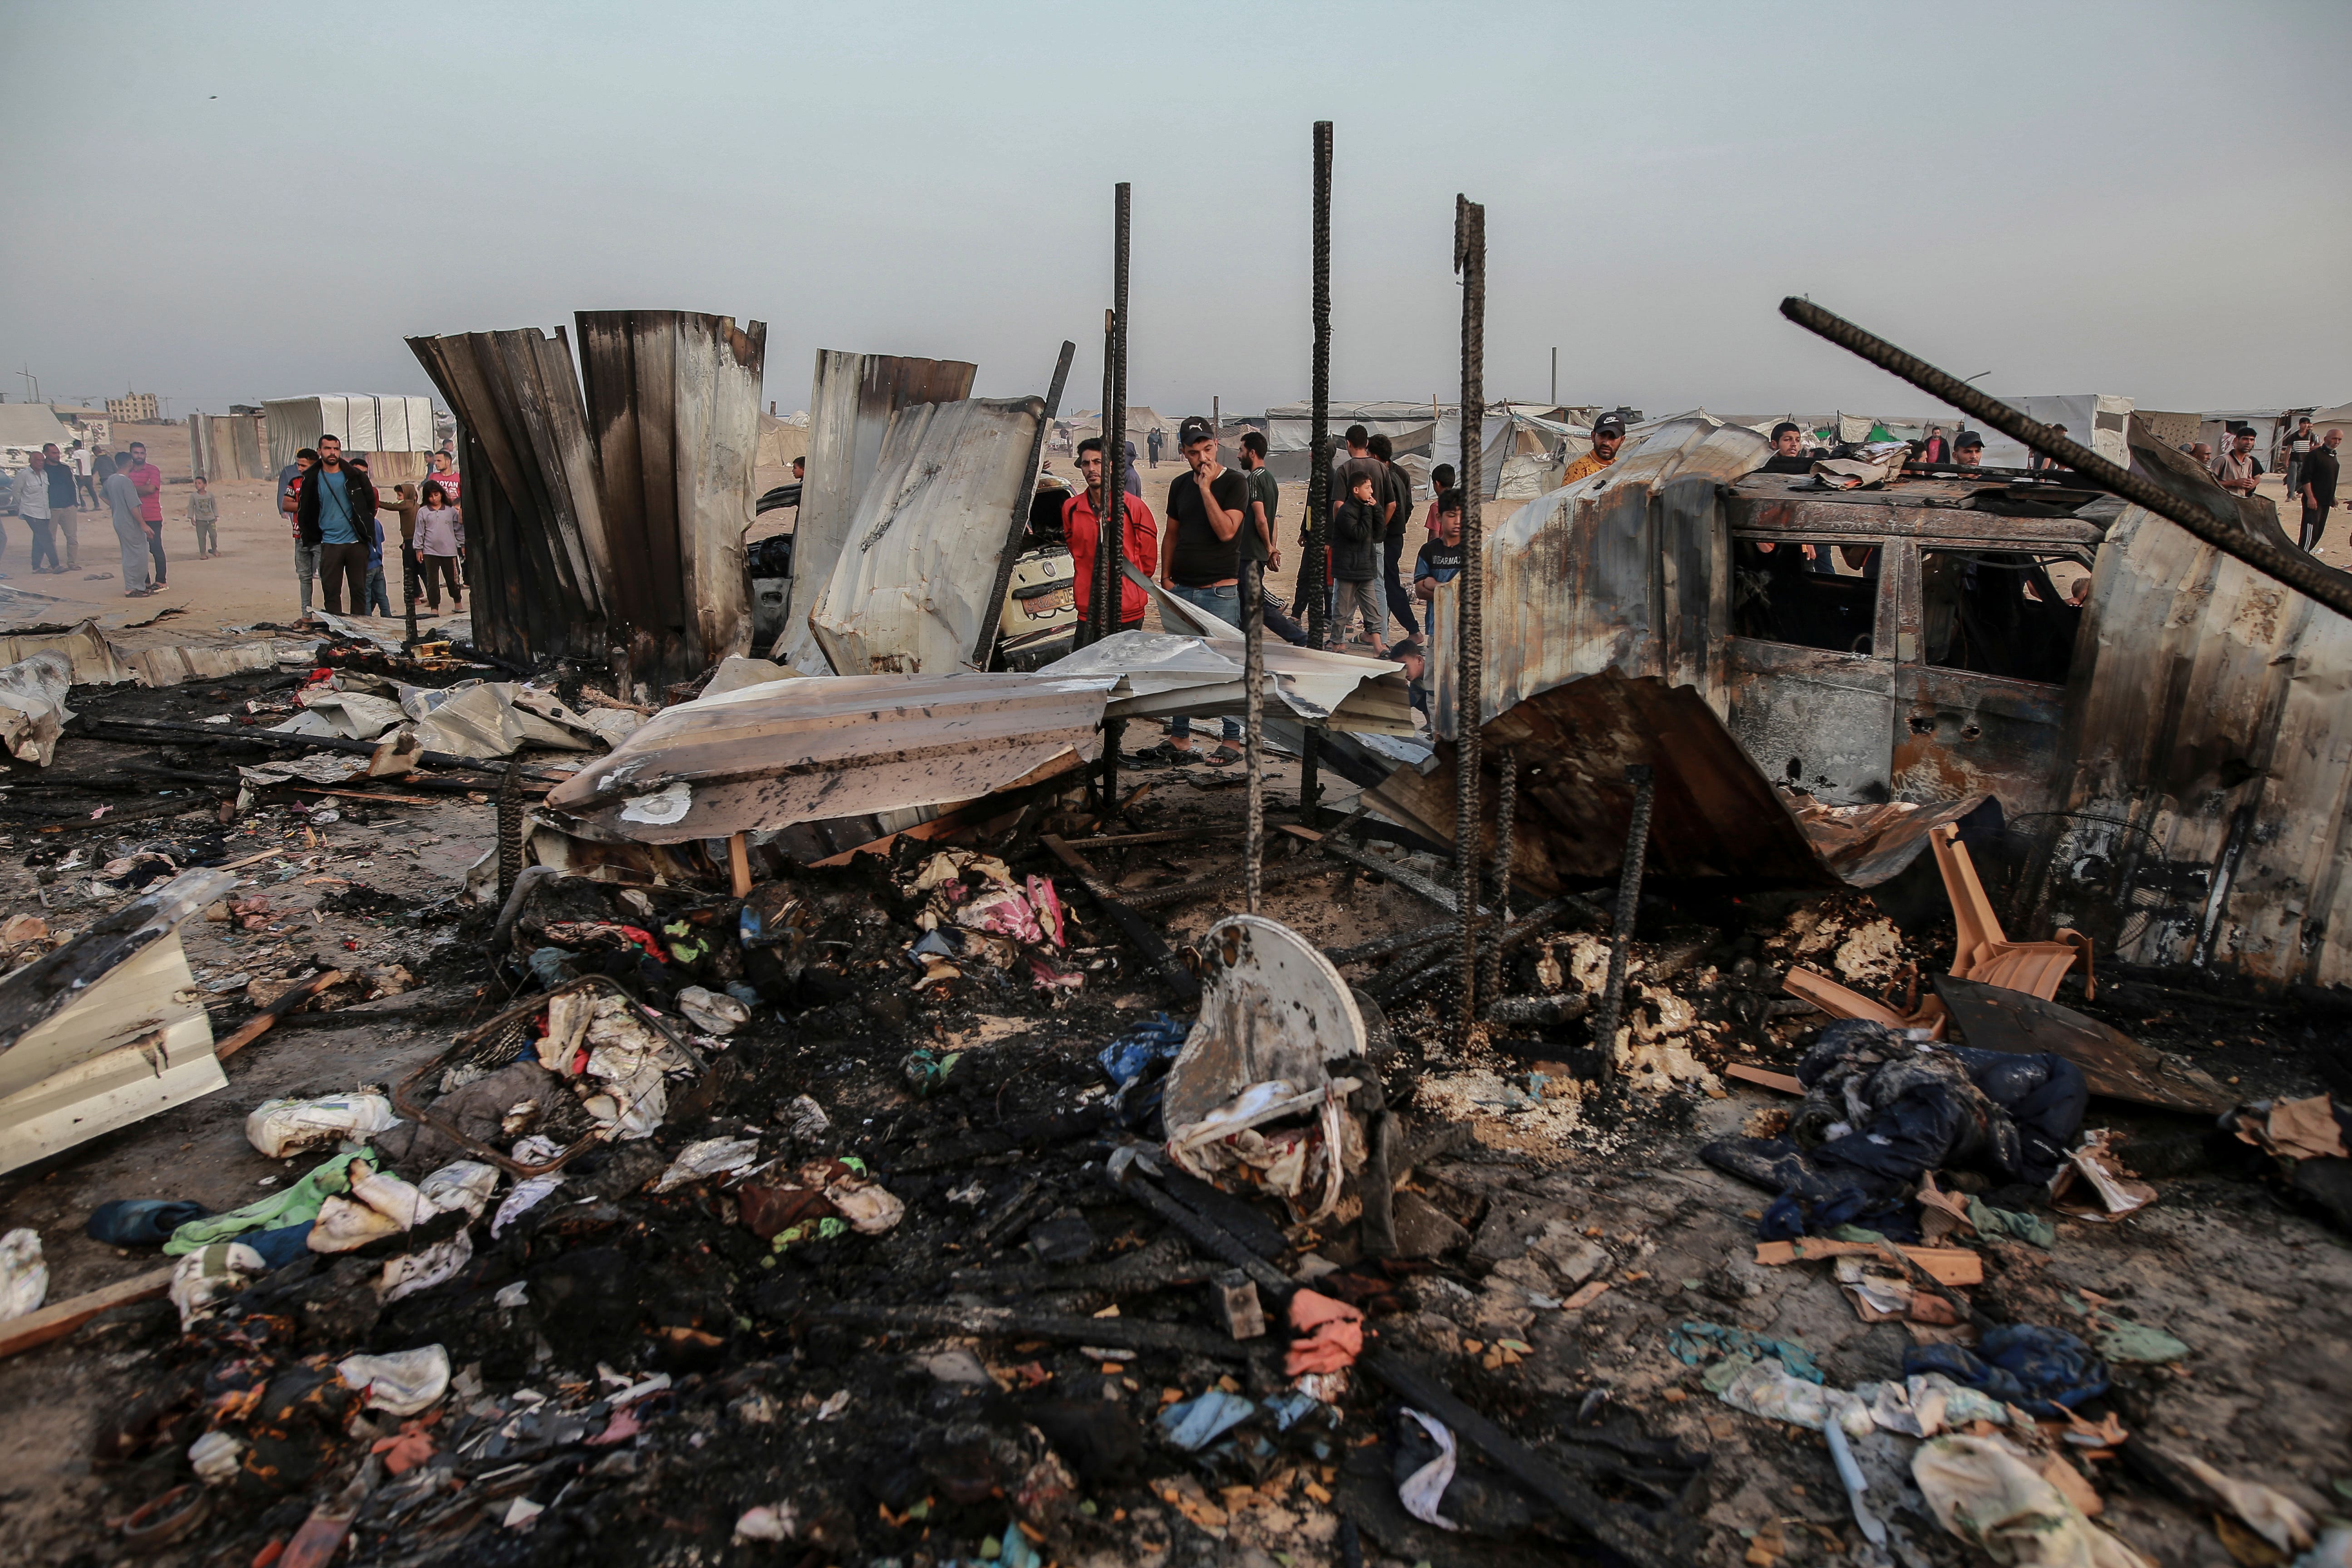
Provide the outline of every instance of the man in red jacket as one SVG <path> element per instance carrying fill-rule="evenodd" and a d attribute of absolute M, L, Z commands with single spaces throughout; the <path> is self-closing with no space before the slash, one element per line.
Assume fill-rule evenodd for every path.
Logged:
<path fill-rule="evenodd" d="M 1062 519 L 1065 536 L 1074 561 L 1076 602 L 1082 619 L 1087 615 L 1095 576 L 1105 464 L 1103 442 L 1097 437 L 1081 442 L 1076 454 L 1087 489 L 1064 502 Z M 1121 542 L 1122 559 L 1148 574 L 1157 569 L 1159 555 L 1157 527 L 1150 511 L 1139 497 L 1124 496 L 1126 523 Z M 1141 586 L 1121 575 L 1118 631 L 1139 629 L 1148 607 L 1148 597 Z"/>

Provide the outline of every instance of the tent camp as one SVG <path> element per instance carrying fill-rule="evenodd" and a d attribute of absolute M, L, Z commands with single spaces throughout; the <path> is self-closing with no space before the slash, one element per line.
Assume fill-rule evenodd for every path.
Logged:
<path fill-rule="evenodd" d="M 265 405 L 271 470 L 278 471 L 294 461 L 296 452 L 327 436 L 336 437 L 347 455 L 368 454 L 376 481 L 420 479 L 427 468 L 425 455 L 434 448 L 434 418 L 430 399 L 425 396 L 336 395 L 267 400 Z"/>

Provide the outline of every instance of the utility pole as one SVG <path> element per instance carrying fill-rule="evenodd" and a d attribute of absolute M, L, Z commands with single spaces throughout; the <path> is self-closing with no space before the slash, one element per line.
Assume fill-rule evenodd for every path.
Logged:
<path fill-rule="evenodd" d="M 1558 386 L 1559 350 L 1556 345 L 1551 348 L 1550 389 L 1550 404 L 1556 410 L 1559 406 Z"/>
<path fill-rule="evenodd" d="M 28 363 L 20 369 L 18 374 L 26 381 L 27 388 L 27 402 L 37 404 L 40 402 L 37 379 L 30 373 Z"/>

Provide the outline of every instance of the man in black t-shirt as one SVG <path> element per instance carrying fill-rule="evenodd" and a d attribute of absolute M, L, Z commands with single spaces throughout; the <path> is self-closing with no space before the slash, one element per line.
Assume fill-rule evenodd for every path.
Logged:
<path fill-rule="evenodd" d="M 2301 546 L 2307 552 L 2315 552 L 2335 499 L 2338 475 L 2338 451 L 2343 440 L 2342 428 L 2332 428 L 2299 465 L 2300 488 L 2298 493 L 2302 501 Z"/>
<path fill-rule="evenodd" d="M 1241 535 L 1250 501 L 1245 477 L 1218 462 L 1216 440 L 1207 420 L 1194 416 L 1182 421 L 1178 437 L 1180 453 L 1192 471 L 1171 482 L 1165 509 L 1160 582 L 1174 596 L 1237 627 L 1241 625 L 1239 578 Z M 1150 753 L 1170 761 L 1192 760 L 1190 716 L 1179 715 L 1171 719 L 1166 749 Z M 1225 766 L 1240 760 L 1241 724 L 1229 716 L 1222 721 L 1223 742 L 1209 759 L 1213 765 Z"/>

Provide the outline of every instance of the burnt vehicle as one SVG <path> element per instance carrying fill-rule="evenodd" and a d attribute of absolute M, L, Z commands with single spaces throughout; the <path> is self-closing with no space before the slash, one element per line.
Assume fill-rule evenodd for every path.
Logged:
<path fill-rule="evenodd" d="M 2273 984 L 2352 981 L 2352 730 L 2342 724 L 2352 678 L 2352 625 L 2160 518 L 2063 474 L 1892 470 L 1882 481 L 1845 489 L 1819 476 L 1765 474 L 1763 438 L 1701 414 L 1662 422 L 1606 470 L 1529 503 L 1486 535 L 1482 722 L 1527 697 L 1605 668 L 1695 687 L 1768 778 L 1830 804 L 1940 803 L 1984 793 L 2000 804 L 2011 871 L 2003 888 L 2013 928 L 2075 925 L 2127 961 L 2222 965 Z M 2258 530 L 2278 530 L 2268 501 L 2234 502 L 2186 458 L 2135 434 L 2134 470 Z M 1441 736 L 1456 724 L 1448 590 L 1433 642 L 1433 715 Z"/>

